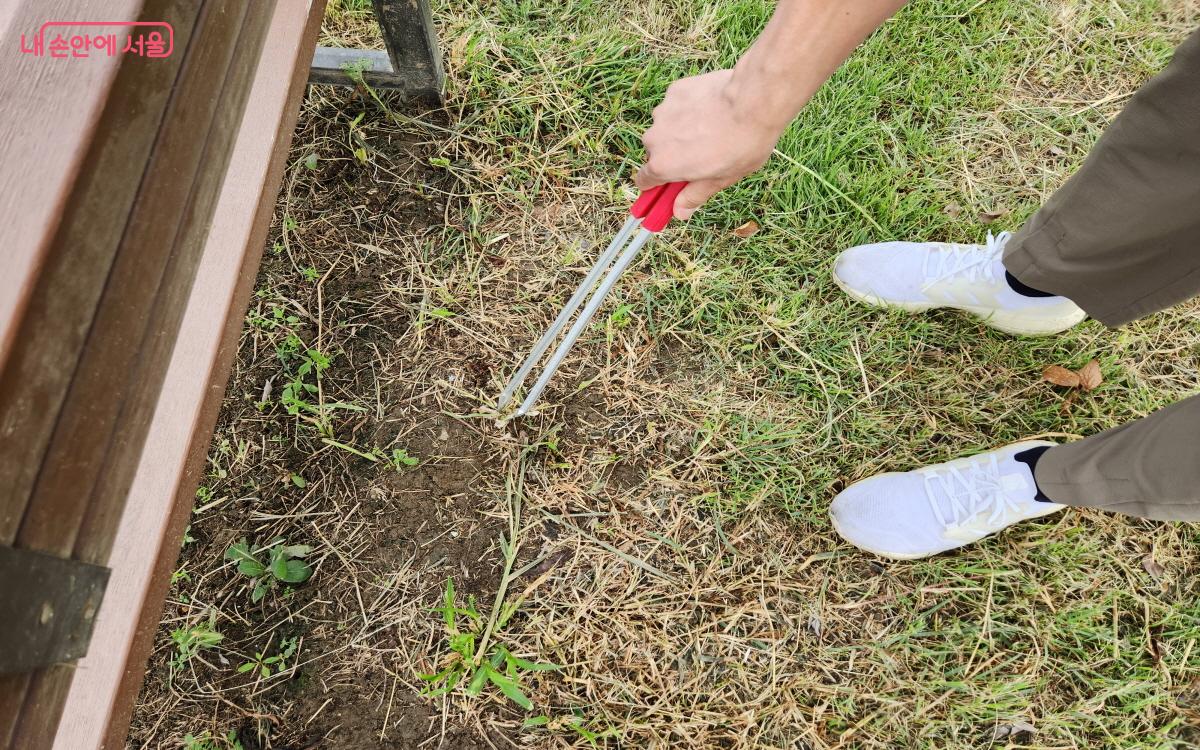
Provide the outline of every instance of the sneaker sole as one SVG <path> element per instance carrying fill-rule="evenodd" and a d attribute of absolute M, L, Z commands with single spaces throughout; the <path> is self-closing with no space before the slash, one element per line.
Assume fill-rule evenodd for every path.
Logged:
<path fill-rule="evenodd" d="M 897 309 L 912 313 L 924 312 L 935 309 L 953 309 L 968 313 L 981 320 L 984 324 L 1008 334 L 1020 336 L 1048 336 L 1066 331 L 1084 320 L 1087 316 L 1086 312 L 1079 310 L 1069 316 L 1037 321 L 1037 325 L 1032 324 L 1027 317 L 1011 313 L 967 306 L 920 303 L 895 302 L 857 290 L 845 283 L 837 274 L 836 266 L 831 275 L 836 285 L 851 298 L 861 303 L 872 307 Z"/>
<path fill-rule="evenodd" d="M 991 534 L 974 542 L 965 543 L 959 547 L 926 554 L 908 554 L 882 550 L 858 544 L 849 540 L 843 532 L 835 515 L 829 514 L 832 525 L 842 541 L 862 551 L 870 553 L 880 557 L 901 561 L 910 561 L 930 558 L 938 555 L 956 551 L 965 546 L 978 543 L 991 536 Z M 1046 516 L 1062 510 L 1065 506 L 1047 503 L 1050 507 L 1044 512 L 1024 520 L 1032 520 Z"/>

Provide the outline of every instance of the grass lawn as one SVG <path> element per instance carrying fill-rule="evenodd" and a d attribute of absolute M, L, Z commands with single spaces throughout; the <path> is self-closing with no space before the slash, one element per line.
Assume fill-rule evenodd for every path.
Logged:
<path fill-rule="evenodd" d="M 1200 20 L 1195 0 L 917 0 L 870 38 L 789 129 L 768 166 L 665 233 L 633 267 L 554 380 L 534 417 L 498 424 L 494 397 L 622 220 L 650 111 L 674 78 L 732 64 L 770 15 L 764 0 L 468 0 L 434 7 L 450 81 L 445 111 L 415 113 L 390 96 L 314 87 L 304 106 L 272 238 L 130 740 L 131 747 L 251 748 L 1183 748 L 1200 746 L 1200 539 L 1195 528 L 1073 510 L 1028 523 L 961 552 L 907 564 L 880 560 L 841 543 L 826 517 L 829 500 L 850 482 L 1035 437 L 1069 441 L 1127 421 L 1200 391 L 1200 305 L 1194 302 L 1111 332 L 1091 321 L 1052 339 L 1008 338 L 960 314 L 892 315 L 853 304 L 830 281 L 831 258 L 849 244 L 904 238 L 970 242 L 1019 226 L 1073 170 L 1137 86 L 1167 63 L 1173 48 Z M 259 548 L 282 536 L 313 573 L 292 584 L 225 554 L 240 538 Z M 332 0 L 323 43 L 378 45 L 363 0 Z M 1046 365 L 1080 366 L 1097 359 L 1105 382 L 1091 393 L 1069 392 L 1041 380 Z M 732 231 L 752 219 L 761 229 L 746 239 Z"/>

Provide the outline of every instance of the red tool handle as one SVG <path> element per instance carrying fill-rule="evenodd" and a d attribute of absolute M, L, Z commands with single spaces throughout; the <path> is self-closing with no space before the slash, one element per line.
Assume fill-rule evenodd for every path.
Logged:
<path fill-rule="evenodd" d="M 656 186 L 641 193 L 629 211 L 633 217 L 643 219 L 642 228 L 656 233 L 664 229 L 673 217 L 673 208 L 676 198 L 688 183 L 684 182 L 673 182 Z"/>

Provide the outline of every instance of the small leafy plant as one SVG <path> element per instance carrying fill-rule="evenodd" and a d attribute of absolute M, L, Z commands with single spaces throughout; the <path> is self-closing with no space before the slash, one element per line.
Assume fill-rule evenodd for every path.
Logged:
<path fill-rule="evenodd" d="M 171 634 L 172 639 L 176 646 L 177 652 L 171 663 L 172 671 L 180 670 L 203 650 L 214 648 L 223 641 L 224 636 L 216 630 L 216 612 L 210 612 L 208 622 L 200 621 L 193 625 L 173 630 Z"/>
<path fill-rule="evenodd" d="M 393 449 L 391 456 L 390 463 L 397 471 L 401 471 L 405 468 L 411 468 L 416 466 L 420 463 L 418 458 L 410 455 L 403 449 Z"/>
<path fill-rule="evenodd" d="M 347 402 L 327 402 L 322 397 L 320 386 L 322 375 L 329 367 L 332 361 L 331 357 L 314 348 L 304 348 L 303 342 L 296 336 L 290 334 L 283 348 L 277 348 L 277 354 L 288 370 L 288 379 L 280 394 L 279 401 L 289 415 L 297 416 L 302 420 L 314 425 L 321 436 L 332 438 L 334 433 L 331 415 L 335 410 L 366 411 L 363 407 Z M 294 360 L 299 360 L 294 368 L 289 367 Z"/>
<path fill-rule="evenodd" d="M 526 719 L 522 725 L 523 729 L 545 728 L 554 731 L 569 730 L 575 732 L 593 748 L 598 747 L 597 740 L 620 737 L 618 730 L 610 726 L 598 727 L 599 721 L 588 722 L 580 710 L 575 709 L 571 714 L 554 718 L 544 715 L 537 716 Z"/>
<path fill-rule="evenodd" d="M 183 739 L 183 750 L 243 750 L 243 746 L 238 737 L 237 730 L 232 729 L 222 738 L 213 736 L 210 732 L 206 731 L 198 735 L 186 734 Z"/>
<path fill-rule="evenodd" d="M 424 692 L 431 697 L 451 692 L 466 681 L 465 693 L 470 697 L 478 697 L 489 683 L 495 686 L 510 700 L 525 710 L 532 710 L 533 704 L 521 689 L 520 682 L 525 673 L 560 669 L 556 664 L 532 662 L 514 655 L 503 645 L 495 641 L 480 654 L 481 632 L 484 620 L 477 609 L 474 597 L 469 595 L 466 607 L 458 606 L 452 578 L 447 579 L 442 606 L 433 610 L 442 613 L 450 652 L 445 660 L 445 668 L 434 674 L 420 675 L 428 684 Z M 515 611 L 515 607 L 498 625 L 503 626 Z"/>
<path fill-rule="evenodd" d="M 318 386 L 309 380 L 310 375 L 317 381 L 330 363 L 330 359 L 316 349 L 308 349 L 300 357 L 301 361 L 294 372 L 290 381 L 285 385 L 280 397 L 280 401 L 289 415 L 298 415 L 303 411 L 320 414 L 319 407 L 309 402 L 308 397 L 319 392 Z"/>
<path fill-rule="evenodd" d="M 237 562 L 238 572 L 251 579 L 254 584 L 251 597 L 253 602 L 258 603 L 273 586 L 280 584 L 297 584 L 308 580 L 312 574 L 312 568 L 303 558 L 313 551 L 313 547 L 306 545 L 287 545 L 283 537 L 277 537 L 265 546 L 252 547 L 245 538 L 230 546 L 224 555 L 226 559 Z"/>
<path fill-rule="evenodd" d="M 275 350 L 277 358 L 286 365 L 294 359 L 304 347 L 303 341 L 294 333 L 289 333 L 281 342 L 276 345 Z"/>
<path fill-rule="evenodd" d="M 622 304 L 610 315 L 609 319 L 611 324 L 617 328 L 626 328 L 632 320 L 632 316 L 633 306 L 626 304 Z"/>
<path fill-rule="evenodd" d="M 186 563 L 173 572 L 171 576 L 171 584 L 174 585 L 180 582 L 191 582 L 192 578 L 186 568 Z"/>
<path fill-rule="evenodd" d="M 240 665 L 236 671 L 243 674 L 255 670 L 264 678 L 268 678 L 276 671 L 281 672 L 287 668 L 286 661 L 296 653 L 298 639 L 293 637 L 285 639 L 281 642 L 281 650 L 275 655 L 266 657 L 261 653 L 256 652 L 254 659 Z"/>
<path fill-rule="evenodd" d="M 288 314 L 282 306 L 278 304 L 272 303 L 269 305 L 270 315 L 264 315 L 256 311 L 251 312 L 248 316 L 248 322 L 256 327 L 269 331 L 282 327 L 292 326 L 300 323 L 300 318 L 292 314 Z"/>

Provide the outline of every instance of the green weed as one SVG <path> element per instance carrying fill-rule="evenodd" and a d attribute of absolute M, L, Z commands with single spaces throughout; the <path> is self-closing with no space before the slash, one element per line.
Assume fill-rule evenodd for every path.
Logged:
<path fill-rule="evenodd" d="M 393 467 L 398 471 L 417 466 L 420 463 L 417 457 L 411 456 L 403 449 L 394 449 L 392 452 L 390 462 Z"/>
<path fill-rule="evenodd" d="M 186 734 L 183 739 L 183 750 L 244 750 L 243 745 L 240 741 L 236 730 L 232 729 L 223 737 L 213 736 L 208 730 L 199 735 Z"/>
<path fill-rule="evenodd" d="M 176 646 L 176 653 L 171 662 L 172 672 L 180 670 L 202 651 L 214 648 L 223 641 L 224 636 L 216 630 L 216 612 L 210 612 L 209 620 L 199 622 L 193 625 L 172 630 L 171 637 Z"/>
<path fill-rule="evenodd" d="M 495 641 L 488 644 L 483 634 L 486 622 L 476 608 L 474 596 L 469 596 L 465 607 L 459 607 L 452 579 L 447 579 L 442 606 L 433 610 L 442 614 L 449 651 L 448 666 L 436 673 L 420 675 L 428 684 L 424 694 L 436 696 L 448 693 L 463 685 L 465 695 L 474 698 L 480 696 L 489 683 L 511 701 L 526 710 L 532 710 L 533 704 L 521 689 L 521 680 L 528 673 L 560 669 L 558 665 L 530 661 L 513 655 L 505 646 Z M 501 630 L 515 610 L 511 610 L 496 626 Z"/>
<path fill-rule="evenodd" d="M 298 584 L 308 580 L 312 574 L 312 568 L 303 558 L 315 549 L 308 545 L 287 545 L 283 537 L 277 537 L 266 545 L 252 548 L 245 538 L 229 547 L 225 554 L 225 559 L 237 562 L 237 572 L 251 579 L 253 585 L 251 600 L 256 603 L 262 600 L 269 590 L 278 584 Z"/>
<path fill-rule="evenodd" d="M 275 672 L 281 672 L 287 669 L 286 661 L 296 654 L 298 638 L 292 637 L 283 639 L 278 653 L 269 656 L 256 652 L 254 658 L 239 665 L 237 672 L 243 674 L 254 670 L 263 678 L 268 678 Z"/>

